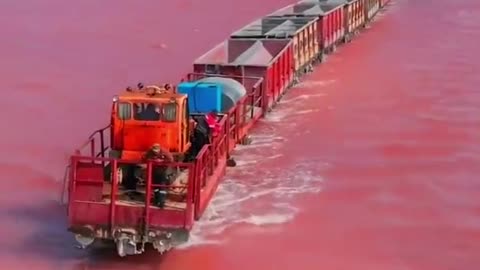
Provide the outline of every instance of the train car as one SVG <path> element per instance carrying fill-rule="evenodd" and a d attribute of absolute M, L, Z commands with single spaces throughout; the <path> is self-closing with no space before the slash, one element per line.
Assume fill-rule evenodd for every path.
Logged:
<path fill-rule="evenodd" d="M 294 74 L 295 66 L 292 40 L 286 39 L 248 39 L 234 38 L 221 43 L 194 61 L 193 67 L 194 73 L 201 73 L 238 76 L 238 78 L 245 77 L 260 77 L 264 79 L 265 94 L 267 95 L 267 101 L 263 105 L 264 111 L 272 107 L 276 102 L 294 82 Z M 247 89 L 251 89 L 252 85 L 247 82 L 241 82 Z"/>
<path fill-rule="evenodd" d="M 268 16 L 251 23 L 230 35 L 230 39 L 291 39 L 293 43 L 294 69 L 295 73 L 299 75 L 311 71 L 313 67 L 312 63 L 316 60 L 319 54 L 317 23 L 318 18 L 312 17 L 297 18 L 293 17 L 268 17 Z"/>
<path fill-rule="evenodd" d="M 366 0 L 347 0 L 347 4 L 345 6 L 345 41 L 350 42 L 353 36 L 359 33 L 360 28 L 364 27 L 366 22 Z"/>
<path fill-rule="evenodd" d="M 321 61 L 323 59 L 325 54 L 334 51 L 338 42 L 342 40 L 344 35 L 344 11 L 343 7 L 346 3 L 343 1 L 309 1 L 307 2 L 301 2 L 287 6 L 268 15 L 270 17 L 274 16 L 283 17 L 313 17 L 318 18 L 317 25 L 319 42 L 318 40 Z"/>

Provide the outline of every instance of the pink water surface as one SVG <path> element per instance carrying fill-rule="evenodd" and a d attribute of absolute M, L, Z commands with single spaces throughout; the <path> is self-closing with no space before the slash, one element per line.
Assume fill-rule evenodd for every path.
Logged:
<path fill-rule="evenodd" d="M 174 251 L 162 257 L 153 252 L 121 260 L 110 250 L 87 252 L 74 249 L 72 237 L 65 230 L 65 210 L 58 205 L 62 174 L 68 155 L 91 131 L 107 122 L 111 96 L 124 86 L 138 81 L 153 82 L 174 81 L 188 69 L 192 60 L 223 39 L 228 33 L 255 18 L 284 5 L 289 1 L 180 1 L 19 1 L 8 0 L 0 2 L 0 77 L 5 95 L 0 101 L 2 123 L 0 169 L 3 179 L 0 219 L 3 235 L 0 250 L 1 269 L 263 269 L 461 270 L 480 268 L 480 93 L 476 90 L 480 82 L 480 59 L 477 48 L 480 43 L 480 4 L 473 0 L 395 1 L 372 25 L 351 43 L 342 47 L 287 95 L 275 110 L 255 131 L 253 145 L 239 148 L 236 155 L 240 166 L 229 172 L 205 218 L 199 223 L 190 247 Z"/>

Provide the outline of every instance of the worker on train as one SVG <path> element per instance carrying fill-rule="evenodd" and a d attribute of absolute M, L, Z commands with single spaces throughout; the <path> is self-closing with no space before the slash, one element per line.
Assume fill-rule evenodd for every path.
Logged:
<path fill-rule="evenodd" d="M 160 207 L 164 207 L 167 195 L 168 187 L 171 183 L 174 177 L 173 168 L 169 166 L 161 165 L 152 165 L 152 184 L 161 186 L 154 186 L 153 191 L 154 200 L 154 204 Z M 143 158 L 144 162 L 149 161 L 174 162 L 173 155 L 167 150 L 161 147 L 160 144 L 156 143 L 144 154 Z"/>

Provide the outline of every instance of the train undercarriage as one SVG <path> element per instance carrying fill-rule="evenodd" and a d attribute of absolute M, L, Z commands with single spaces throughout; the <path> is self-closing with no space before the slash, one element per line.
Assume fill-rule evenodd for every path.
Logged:
<path fill-rule="evenodd" d="M 112 231 L 107 228 L 94 228 L 91 226 L 81 226 L 83 227 L 70 228 L 70 231 L 74 233 L 75 238 L 79 245 L 77 247 L 82 249 L 93 248 L 99 245 L 115 245 L 117 252 L 120 257 L 124 257 L 130 255 L 136 255 L 144 253 L 148 246 L 152 247 L 161 254 L 162 254 L 178 246 L 187 242 L 189 238 L 189 232 L 183 229 L 171 230 L 173 229 L 151 228 L 145 233 L 144 231 L 133 228 L 126 228 L 116 229 Z"/>

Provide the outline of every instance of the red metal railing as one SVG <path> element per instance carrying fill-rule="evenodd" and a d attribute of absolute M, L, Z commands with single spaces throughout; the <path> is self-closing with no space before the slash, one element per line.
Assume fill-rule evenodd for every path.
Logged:
<path fill-rule="evenodd" d="M 229 136 L 233 143 L 229 144 L 229 152 L 234 149 L 235 144 L 241 141 L 253 125 L 260 117 L 265 115 L 269 107 L 269 103 L 265 87 L 264 80 L 262 77 L 215 74 L 197 73 L 189 73 L 183 81 L 195 81 L 207 77 L 217 77 L 234 79 L 241 82 L 244 85 L 253 85 L 251 89 L 247 89 L 247 95 L 238 101 L 237 106 L 232 107 L 227 113 L 229 119 L 228 123 L 229 129 Z M 247 118 L 252 120 L 248 121 L 247 122 Z M 255 113 L 257 109 L 259 113 Z M 254 83 L 249 83 L 250 80 Z"/>
<path fill-rule="evenodd" d="M 142 216 L 145 220 L 143 225 L 147 228 L 151 224 L 150 219 L 152 208 L 151 198 L 152 192 L 155 188 L 174 189 L 187 189 L 185 202 L 186 206 L 182 220 L 168 221 L 182 227 L 187 227 L 191 226 L 193 213 L 193 205 L 195 201 L 193 189 L 195 182 L 195 167 L 196 162 L 190 163 L 173 163 L 150 161 L 140 164 L 136 161 L 109 158 L 77 156 L 72 156 L 72 170 L 70 188 L 70 195 L 69 212 L 72 213 L 73 207 L 79 204 L 97 205 L 99 204 L 108 205 L 109 209 L 109 215 L 108 222 L 105 222 L 105 217 L 99 217 L 96 224 L 108 224 L 113 232 L 117 224 L 117 204 L 119 192 L 117 169 L 122 165 L 132 164 L 139 165 L 146 165 L 146 174 L 145 199 L 143 203 L 144 208 L 144 212 Z M 152 183 L 152 168 L 155 166 L 166 166 L 174 168 L 181 168 L 188 171 L 188 180 L 186 185 L 164 185 Z M 97 164 L 107 163 L 111 165 L 110 181 L 105 182 L 103 178 L 83 179 L 77 179 L 77 173 L 80 165 L 92 163 Z M 103 186 L 107 183 L 112 184 L 109 191 L 110 197 L 110 201 L 98 200 L 81 198 L 77 192 L 77 189 L 83 186 L 92 184 L 100 185 L 99 190 L 103 196 Z M 74 214 L 70 218 L 71 223 L 76 223 L 74 222 L 80 218 Z M 170 211 L 163 209 L 159 210 L 154 211 Z M 153 224 L 160 227 L 163 224 Z M 105 168 L 101 166 L 102 172 Z"/>
<path fill-rule="evenodd" d="M 209 176 L 213 175 L 221 166 L 220 165 L 221 160 L 225 160 L 229 152 L 229 141 L 228 137 L 229 125 L 228 116 L 224 116 L 219 122 L 221 129 L 221 131 L 219 135 L 213 139 L 212 143 L 203 147 L 197 156 L 195 163 L 195 172 L 194 191 L 195 205 L 194 216 L 196 220 L 200 218 L 205 209 L 206 206 L 200 202 L 210 199 L 204 197 L 210 197 L 214 194 L 202 190 L 209 184 L 216 184 L 208 182 Z M 219 179 L 212 179 L 209 181 L 219 181 Z"/>
<path fill-rule="evenodd" d="M 80 156 L 84 156 L 86 155 L 92 157 L 102 157 L 102 158 L 106 157 L 105 153 L 110 147 L 110 142 L 105 140 L 106 134 L 110 135 L 110 131 L 111 123 L 105 127 L 95 131 L 89 136 L 88 140 L 75 150 L 75 155 Z M 86 154 L 85 152 L 88 148 L 89 154 Z"/>

